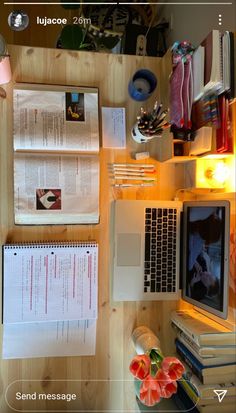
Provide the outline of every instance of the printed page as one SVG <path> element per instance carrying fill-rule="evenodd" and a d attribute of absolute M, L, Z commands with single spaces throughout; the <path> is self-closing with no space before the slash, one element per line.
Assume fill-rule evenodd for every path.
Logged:
<path fill-rule="evenodd" d="M 15 222 L 18 224 L 67 224 L 90 223 L 97 223 L 99 219 L 99 160 L 98 156 L 94 155 L 89 156 L 85 155 L 78 156 L 70 155 L 60 156 L 52 155 L 44 156 L 37 154 L 29 154 L 15 153 L 14 166 Z"/>
<path fill-rule="evenodd" d="M 14 150 L 49 151 L 88 151 L 99 152 L 99 146 L 98 105 L 98 94 L 95 88 L 92 93 L 87 92 L 82 89 L 74 88 L 58 87 L 60 90 L 32 90 L 22 89 L 15 87 L 13 96 L 14 118 Z M 32 88 L 34 86 L 28 85 Z"/>
<path fill-rule="evenodd" d="M 3 330 L 3 359 L 23 358 L 44 357 L 73 356 L 88 356 L 95 355 L 96 339 L 96 320 L 83 320 L 78 321 L 73 321 L 51 322 L 11 324 L 5 324 Z"/>
<path fill-rule="evenodd" d="M 74 320 L 87 319 L 93 319 L 97 318 L 97 280 L 98 250 L 98 246 L 71 246 L 41 246 L 40 245 L 10 248 L 4 248 L 4 273 L 3 308 L 3 323 L 9 323 Z"/>

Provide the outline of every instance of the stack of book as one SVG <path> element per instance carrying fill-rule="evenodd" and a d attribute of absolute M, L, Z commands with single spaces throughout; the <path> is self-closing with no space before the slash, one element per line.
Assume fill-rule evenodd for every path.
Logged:
<path fill-rule="evenodd" d="M 219 324 L 194 310 L 189 311 L 174 311 L 171 316 L 172 325 L 176 332 L 176 350 L 178 357 L 182 360 L 186 370 L 183 377 L 179 382 L 178 392 L 175 396 L 175 401 L 179 408 L 183 411 L 190 409 L 192 413 L 216 413 L 218 412 L 235 413 L 236 405 L 236 336 L 235 332 Z M 224 397 L 219 401 L 219 394 Z"/>
<path fill-rule="evenodd" d="M 218 95 L 222 93 L 227 92 L 232 99 L 234 96 L 234 81 L 235 83 L 234 75 L 235 71 L 234 66 L 234 36 L 232 32 L 227 31 L 222 33 L 218 30 L 212 30 L 202 42 L 200 46 L 195 51 L 193 55 L 193 98 L 194 102 L 198 101 L 203 95 L 210 93 L 215 93 Z"/>

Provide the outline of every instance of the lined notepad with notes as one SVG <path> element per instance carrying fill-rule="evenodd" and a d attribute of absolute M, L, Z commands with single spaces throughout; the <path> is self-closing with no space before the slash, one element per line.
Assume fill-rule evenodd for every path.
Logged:
<path fill-rule="evenodd" d="M 19 245 L 3 245 L 3 273 L 4 277 L 3 296 L 3 322 L 4 326 L 3 357 L 30 357 L 54 355 L 81 355 L 81 345 L 76 349 L 75 343 L 79 344 L 80 340 L 84 341 L 84 335 L 86 331 L 91 334 L 89 340 L 87 353 L 85 343 L 82 345 L 86 355 L 91 353 L 91 348 L 95 349 L 98 286 L 97 288 L 98 256 L 98 243 L 68 243 L 42 243 Z M 67 343 L 66 354 L 63 345 L 65 338 L 70 336 L 72 340 Z M 25 330 L 30 334 L 30 347 L 25 339 Z M 50 348 L 55 350 L 55 354 L 48 354 Z M 14 334 L 16 344 L 18 340 L 18 347 L 14 343 Z M 19 355 L 19 348 L 23 349 Z"/>

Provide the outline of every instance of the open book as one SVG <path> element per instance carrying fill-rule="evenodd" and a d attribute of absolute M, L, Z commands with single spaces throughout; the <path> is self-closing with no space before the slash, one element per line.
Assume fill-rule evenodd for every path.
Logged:
<path fill-rule="evenodd" d="M 27 84 L 15 84 L 13 99 L 14 117 L 14 190 L 15 224 L 64 224 L 99 223 L 99 145 L 98 102 L 98 90 L 93 88 L 83 88 L 51 85 Z"/>

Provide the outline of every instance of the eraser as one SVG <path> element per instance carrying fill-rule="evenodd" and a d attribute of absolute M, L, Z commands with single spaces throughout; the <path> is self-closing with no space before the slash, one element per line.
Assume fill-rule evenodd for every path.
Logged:
<path fill-rule="evenodd" d="M 146 159 L 150 157 L 149 152 L 140 152 L 135 154 L 135 159 L 138 160 L 142 159 Z"/>

